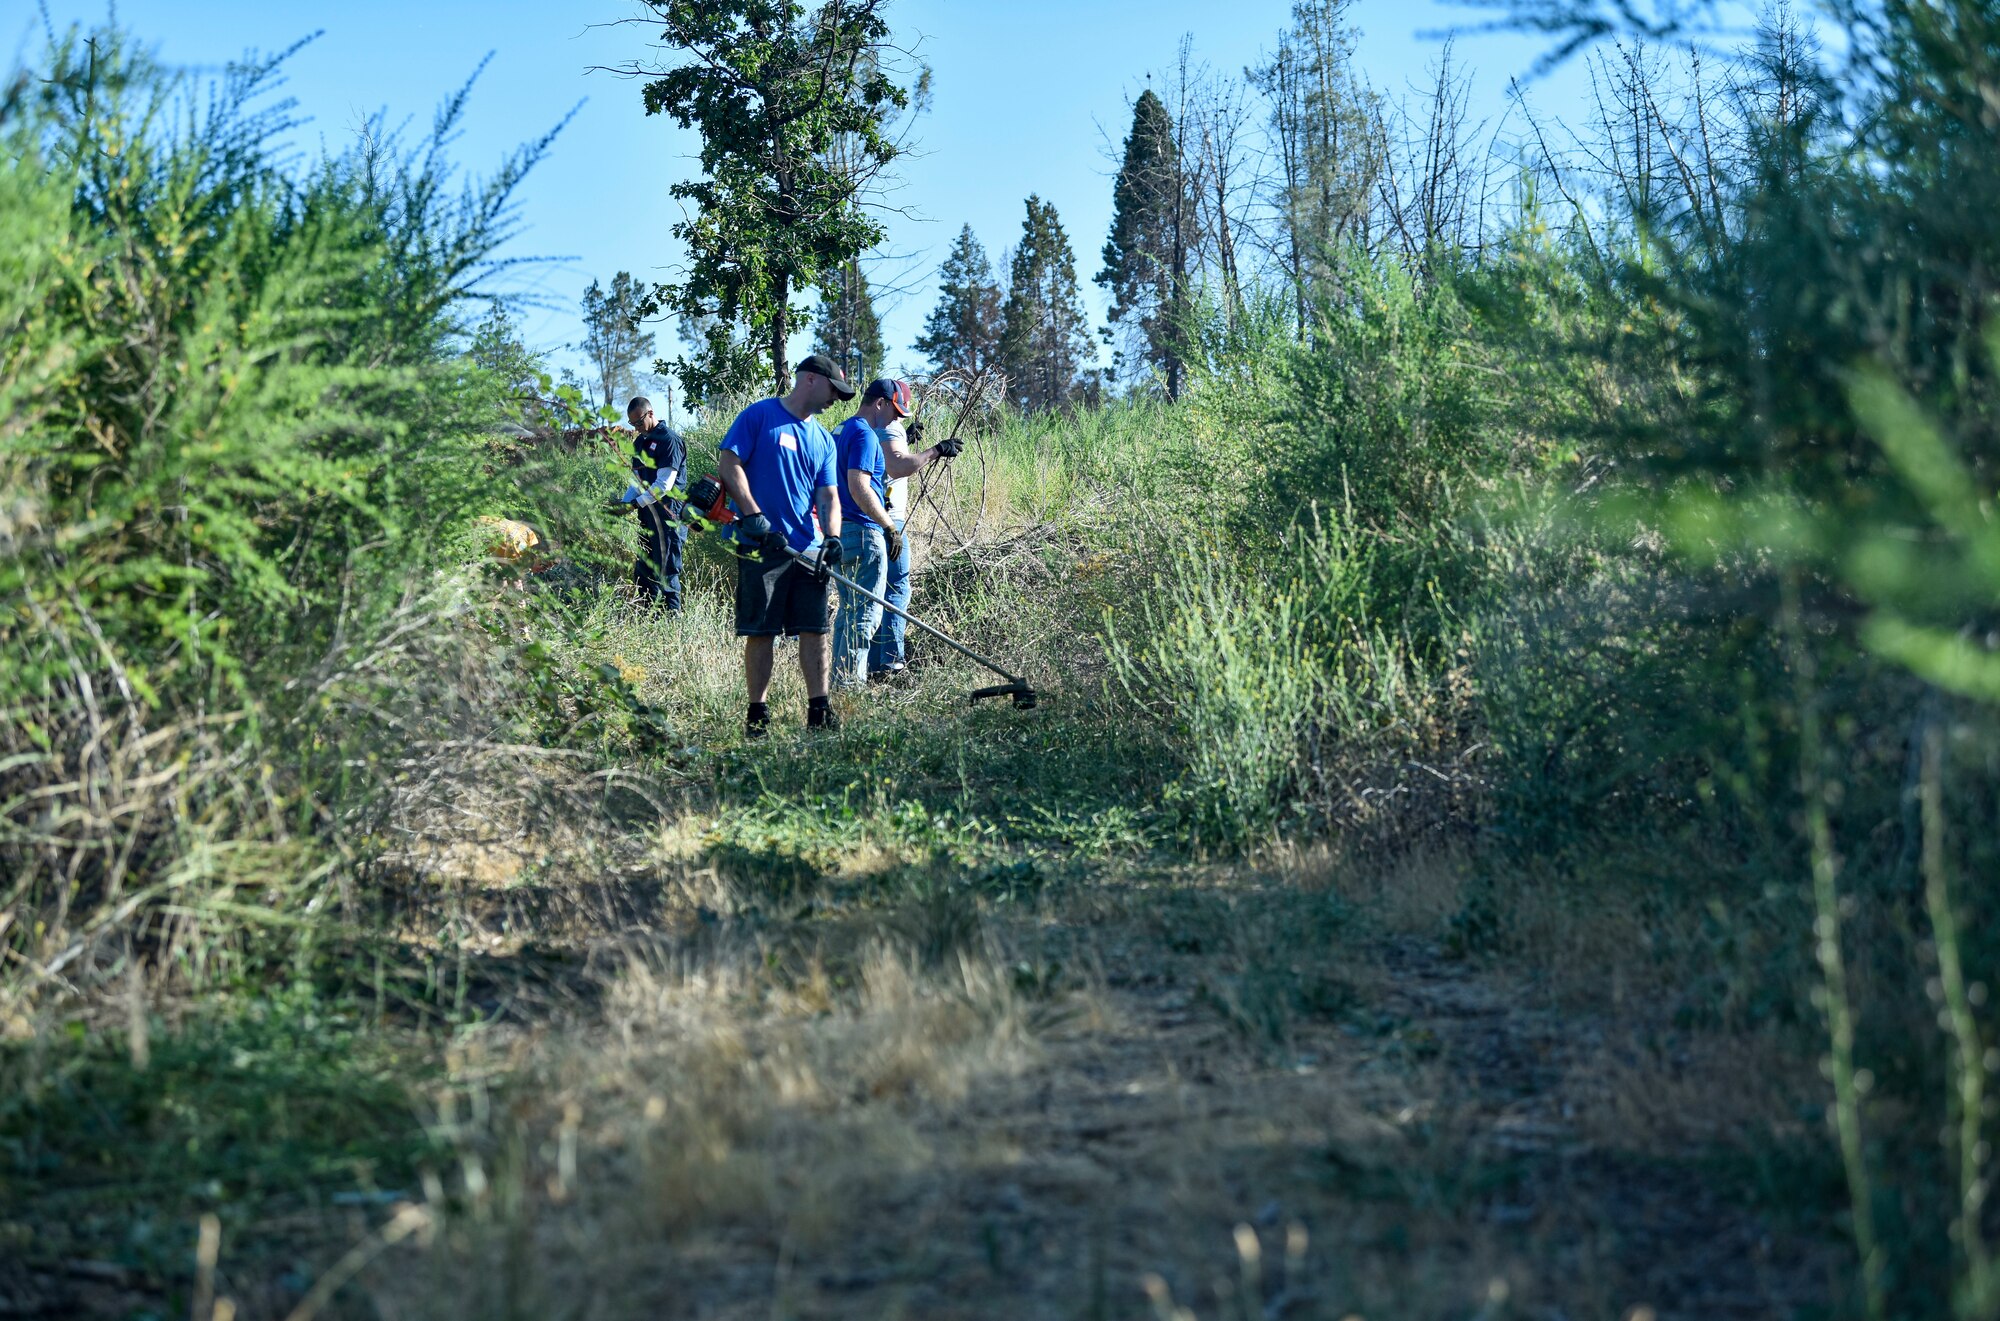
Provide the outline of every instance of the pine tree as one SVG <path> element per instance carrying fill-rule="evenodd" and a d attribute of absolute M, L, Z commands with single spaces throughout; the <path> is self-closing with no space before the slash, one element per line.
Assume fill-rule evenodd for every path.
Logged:
<path fill-rule="evenodd" d="M 597 378 L 596 383 L 606 407 L 620 408 L 636 389 L 634 366 L 655 351 L 655 335 L 641 330 L 638 319 L 644 293 L 628 272 L 618 271 L 608 292 L 594 279 L 581 300 L 585 332 L 583 346 Z"/>
<path fill-rule="evenodd" d="M 847 370 L 851 380 L 865 381 L 880 373 L 885 356 L 880 324 L 865 275 L 857 261 L 851 261 L 836 270 L 821 286 L 821 303 L 815 327 L 815 350 L 828 355 Z"/>
<path fill-rule="evenodd" d="M 529 348 L 522 337 L 521 328 L 498 299 L 491 306 L 488 316 L 476 325 L 465 353 L 470 364 L 486 375 L 499 392 L 502 420 L 517 426 L 533 427 L 545 422 L 539 386 L 547 366 L 542 356 Z"/>
<path fill-rule="evenodd" d="M 474 365 L 491 376 L 512 405 L 533 396 L 538 378 L 544 368 L 543 360 L 525 344 L 518 324 L 497 299 L 491 306 L 488 316 L 475 327 L 466 353 Z"/>
<path fill-rule="evenodd" d="M 1021 243 L 1013 254 L 1000 351 L 1013 400 L 1025 409 L 1049 409 L 1066 403 L 1078 387 L 1081 373 L 1094 355 L 1088 322 L 1081 304 L 1073 252 L 1053 206 L 1032 195 L 1027 200 Z"/>
<path fill-rule="evenodd" d="M 1160 373 L 1170 399 L 1178 395 L 1182 365 L 1175 341 L 1185 302 L 1193 201 L 1188 195 L 1172 117 L 1162 99 L 1148 88 L 1135 103 L 1133 126 L 1125 142 L 1123 161 L 1114 188 L 1114 213 L 1110 235 L 1103 249 L 1104 268 L 1094 279 L 1112 293 L 1111 322 L 1126 329 L 1138 370 Z M 1126 366 L 1126 354 L 1119 354 L 1119 365 Z"/>
<path fill-rule="evenodd" d="M 927 321 L 924 333 L 913 345 L 938 371 L 954 367 L 978 375 L 998 364 L 1001 333 L 1001 292 L 987 255 L 969 225 L 965 225 L 940 271 L 940 296 Z"/>

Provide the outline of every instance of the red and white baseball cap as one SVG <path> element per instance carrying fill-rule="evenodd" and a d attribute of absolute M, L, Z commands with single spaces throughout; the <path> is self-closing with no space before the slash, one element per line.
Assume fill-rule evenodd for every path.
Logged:
<path fill-rule="evenodd" d="M 876 398 L 889 399 L 898 418 L 909 415 L 912 405 L 912 395 L 909 385 L 900 379 L 888 378 L 878 378 L 869 383 L 863 394 L 863 403 Z"/>

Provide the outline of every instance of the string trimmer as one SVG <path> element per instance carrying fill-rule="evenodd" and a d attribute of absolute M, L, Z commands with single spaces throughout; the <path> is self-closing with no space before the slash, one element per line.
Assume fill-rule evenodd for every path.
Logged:
<path fill-rule="evenodd" d="M 984 698 L 1010 697 L 1016 709 L 1031 709 L 1037 706 L 1038 694 L 1023 678 L 1012 673 L 993 660 L 978 653 L 936 628 L 821 562 L 823 554 L 809 555 L 786 547 L 786 554 L 821 579 L 829 578 L 899 616 L 953 650 L 1007 681 L 1003 684 L 976 689 L 969 696 L 974 703 Z M 726 493 L 718 480 L 708 476 L 693 483 L 686 495 L 688 525 L 717 531 L 737 521 L 737 512 L 728 507 Z"/>

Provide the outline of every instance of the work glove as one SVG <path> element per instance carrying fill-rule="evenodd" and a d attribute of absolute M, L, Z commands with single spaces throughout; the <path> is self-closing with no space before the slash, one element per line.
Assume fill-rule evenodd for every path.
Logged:
<path fill-rule="evenodd" d="M 821 553 L 817 563 L 817 576 L 821 582 L 825 581 L 827 571 L 837 568 L 843 561 L 844 551 L 842 543 L 837 537 L 829 536 L 822 541 Z"/>
<path fill-rule="evenodd" d="M 775 530 L 765 515 L 759 513 L 740 518 L 735 525 L 737 552 L 743 558 L 768 560 L 782 558 L 789 545 L 784 534 Z"/>
<path fill-rule="evenodd" d="M 615 497 L 604 502 L 603 508 L 605 512 L 614 515 L 625 515 L 635 512 L 636 506 L 632 503 Z"/>
<path fill-rule="evenodd" d="M 913 444 L 921 442 L 924 434 L 924 423 L 920 420 L 911 420 L 906 427 L 906 436 L 908 441 Z"/>
<path fill-rule="evenodd" d="M 963 449 L 963 442 L 955 437 L 949 437 L 932 447 L 941 457 L 948 460 L 958 457 Z"/>
<path fill-rule="evenodd" d="M 884 530 L 888 559 L 892 562 L 902 557 L 905 541 L 904 534 L 893 526 L 886 526 Z"/>

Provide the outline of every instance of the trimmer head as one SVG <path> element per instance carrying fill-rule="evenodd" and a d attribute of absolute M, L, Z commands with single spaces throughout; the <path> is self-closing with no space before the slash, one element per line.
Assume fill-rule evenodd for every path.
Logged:
<path fill-rule="evenodd" d="M 820 582 L 831 580 L 894 613 L 956 652 L 1009 682 L 976 690 L 969 694 L 973 703 L 988 697 L 1008 696 L 1017 710 L 1034 709 L 1038 704 L 1038 695 L 1025 681 L 926 622 L 839 572 L 823 560 L 786 547 L 785 552 L 792 560 L 812 571 Z M 689 498 L 691 505 L 696 503 L 696 491 L 690 491 Z"/>
<path fill-rule="evenodd" d="M 985 698 L 1009 696 L 1015 708 L 1021 710 L 1034 709 L 1038 703 L 1038 697 L 1035 691 L 1024 682 L 1016 681 L 1007 684 L 978 689 L 971 692 L 970 699 L 974 703 Z"/>

